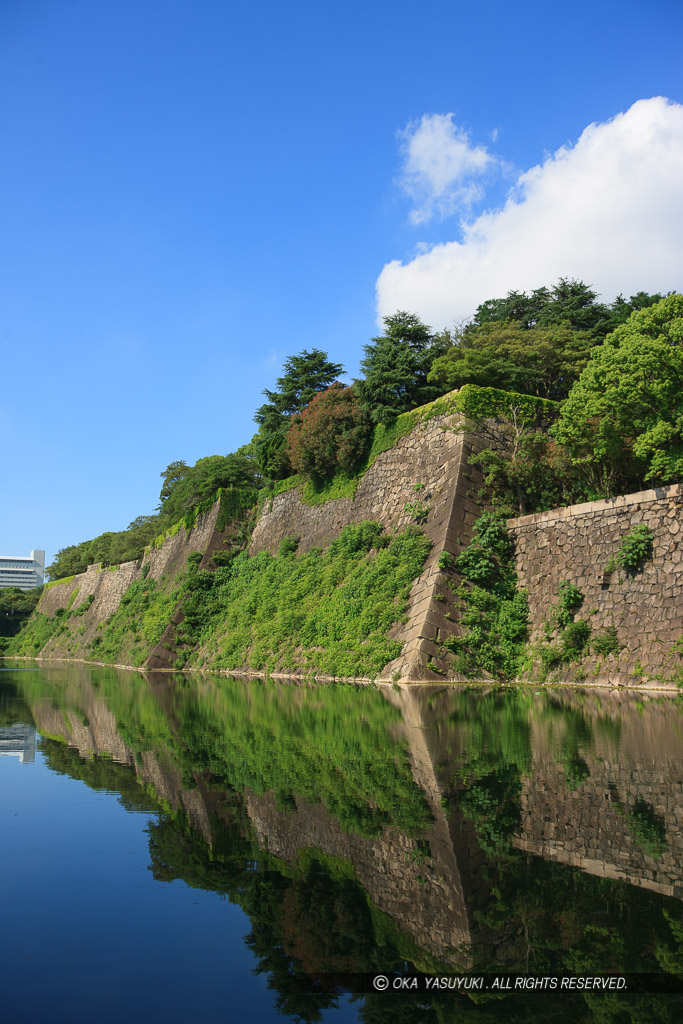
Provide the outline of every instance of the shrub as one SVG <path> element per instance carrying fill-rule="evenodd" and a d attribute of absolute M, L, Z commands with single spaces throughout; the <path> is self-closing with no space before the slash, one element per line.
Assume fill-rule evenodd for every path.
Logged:
<path fill-rule="evenodd" d="M 623 537 L 615 559 L 611 566 L 617 565 L 627 570 L 636 571 L 646 559 L 651 557 L 653 545 L 653 532 L 644 524 L 639 524 Z"/>
<path fill-rule="evenodd" d="M 455 568 L 467 580 L 486 587 L 491 586 L 501 578 L 501 565 L 509 563 L 512 553 L 512 542 L 507 531 L 504 517 L 496 512 L 484 512 L 477 521 L 474 538 L 468 547 L 455 561 Z"/>
<path fill-rule="evenodd" d="M 404 504 L 403 509 L 404 513 L 410 516 L 415 522 L 420 523 L 424 522 L 427 518 L 430 510 L 430 506 L 418 501 L 414 502 L 409 502 Z"/>
<path fill-rule="evenodd" d="M 279 543 L 278 553 L 278 557 L 285 557 L 291 554 L 295 554 L 299 545 L 299 537 L 286 537 Z"/>
<path fill-rule="evenodd" d="M 448 552 L 444 551 L 439 556 L 437 564 L 438 564 L 439 569 L 445 572 L 452 572 L 455 568 L 455 557 Z"/>
<path fill-rule="evenodd" d="M 339 469 L 351 474 L 366 452 L 370 440 L 371 424 L 361 407 L 352 389 L 338 383 L 315 396 L 302 412 L 293 414 L 287 437 L 287 443 L 291 464 L 295 471 L 310 477 L 315 483 L 329 478 Z"/>
<path fill-rule="evenodd" d="M 558 592 L 558 610 L 557 617 L 558 625 L 563 629 L 573 622 L 575 613 L 583 602 L 584 598 L 580 589 L 564 579 L 559 585 Z"/>
<path fill-rule="evenodd" d="M 593 637 L 591 644 L 594 651 L 601 656 L 607 656 L 613 653 L 618 654 L 623 645 L 619 642 L 616 627 L 612 626 L 597 634 Z"/>
<path fill-rule="evenodd" d="M 563 632 L 561 640 L 561 647 L 564 660 L 569 661 L 581 656 L 584 652 L 588 644 L 591 632 L 590 624 L 585 619 L 578 619 L 567 624 Z"/>

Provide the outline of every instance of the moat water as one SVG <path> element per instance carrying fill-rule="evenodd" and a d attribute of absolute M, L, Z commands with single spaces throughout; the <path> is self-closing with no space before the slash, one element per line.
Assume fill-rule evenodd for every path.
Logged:
<path fill-rule="evenodd" d="M 74 665 L 46 669 L 0 661 L 0 859 L 2 871 L 2 1020 L 110 1023 L 124 1019 L 155 1024 L 202 1020 L 464 1024 L 532 1021 L 669 1022 L 683 1020 L 683 712 L 677 698 L 561 689 L 322 685 L 129 673 Z M 581 987 L 595 977 L 619 984 L 607 992 Z M 426 987 L 435 977 L 462 988 Z"/>

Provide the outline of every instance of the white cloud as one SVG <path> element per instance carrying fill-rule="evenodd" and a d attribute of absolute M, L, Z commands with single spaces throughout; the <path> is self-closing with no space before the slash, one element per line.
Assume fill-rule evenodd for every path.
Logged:
<path fill-rule="evenodd" d="M 683 106 L 660 97 L 640 101 L 608 122 L 588 125 L 574 146 L 565 146 L 520 176 L 504 207 L 461 224 L 462 240 L 437 245 L 403 265 L 398 259 L 384 266 L 376 285 L 379 318 L 400 309 L 414 312 L 437 329 L 473 312 L 486 298 L 503 297 L 510 290 L 526 290 L 555 283 L 560 277 L 583 279 L 610 302 L 620 292 L 627 296 L 641 289 L 652 292 L 682 289 L 683 279 Z M 445 170 L 440 178 L 435 170 L 432 180 L 448 182 Z M 444 165 L 453 158 L 449 147 Z"/>
<path fill-rule="evenodd" d="M 482 194 L 481 177 L 498 162 L 481 146 L 472 146 L 466 131 L 453 122 L 453 114 L 424 115 L 419 121 L 411 122 L 401 134 L 404 165 L 400 183 L 403 189 L 418 204 L 411 210 L 410 219 L 415 224 L 425 223 L 435 215 L 447 216 L 458 210 L 468 209 Z"/>

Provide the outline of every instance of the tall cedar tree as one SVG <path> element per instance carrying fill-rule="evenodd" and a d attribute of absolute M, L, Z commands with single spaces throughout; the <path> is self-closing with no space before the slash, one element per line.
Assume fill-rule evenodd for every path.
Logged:
<path fill-rule="evenodd" d="M 432 335 L 430 328 L 422 323 L 416 315 L 401 311 L 384 318 L 385 330 L 384 335 L 373 338 L 364 348 L 366 358 L 360 363 L 365 379 L 357 380 L 354 386 L 360 400 L 371 420 L 376 423 L 390 423 L 398 414 L 430 401 L 441 393 L 439 387 L 430 384 L 426 378 L 432 362 L 444 349 L 444 335 Z"/>
<path fill-rule="evenodd" d="M 316 394 L 330 387 L 343 371 L 343 366 L 329 361 L 326 353 L 317 348 L 288 358 L 284 364 L 284 373 L 277 381 L 277 388 L 274 392 L 266 389 L 262 392 L 268 400 L 257 411 L 253 419 L 260 427 L 252 442 L 258 466 L 265 476 L 276 479 L 286 477 L 291 471 L 286 442 L 291 415 L 304 409 Z"/>

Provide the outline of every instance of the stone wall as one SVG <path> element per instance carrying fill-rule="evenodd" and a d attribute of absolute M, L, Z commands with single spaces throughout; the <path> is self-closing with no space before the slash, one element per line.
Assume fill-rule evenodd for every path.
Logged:
<path fill-rule="evenodd" d="M 328 545 L 347 524 L 370 520 L 379 521 L 388 530 L 395 531 L 403 528 L 413 520 L 404 510 L 405 505 L 418 501 L 430 506 L 426 530 L 442 526 L 452 504 L 453 486 L 457 480 L 464 454 L 472 450 L 473 438 L 459 429 L 456 418 L 447 414 L 428 421 L 400 439 L 393 448 L 381 454 L 360 479 L 354 497 L 331 500 L 321 505 L 307 505 L 301 499 L 298 488 L 275 495 L 271 507 L 266 506 L 255 527 L 250 546 L 250 553 L 266 550 L 276 554 L 281 539 L 295 535 L 300 537 L 299 551 Z M 417 484 L 425 488 L 418 493 L 414 489 Z"/>
<path fill-rule="evenodd" d="M 614 626 L 621 648 L 620 653 L 599 657 L 594 653 L 553 673 L 552 681 L 675 688 L 683 660 L 674 647 L 683 636 L 683 603 L 679 598 L 683 572 L 683 486 L 674 486 L 513 519 L 508 524 L 514 538 L 519 584 L 528 590 L 533 644 L 538 642 L 557 602 L 559 582 L 566 580 L 580 588 L 585 598 L 578 615 L 589 620 L 594 636 Z M 496 440 L 490 429 L 486 438 L 465 432 L 456 415 L 443 415 L 423 423 L 377 459 L 359 481 L 355 497 L 332 500 L 318 506 L 306 505 L 297 489 L 280 493 L 263 509 L 253 533 L 249 552 L 276 551 L 283 538 L 297 535 L 301 552 L 329 544 L 347 524 L 374 519 L 393 532 L 404 527 L 414 519 L 404 506 L 419 502 L 429 508 L 421 527 L 433 543 L 424 571 L 411 590 L 406 622 L 397 624 L 392 635 L 404 644 L 401 656 L 383 669 L 381 679 L 426 680 L 454 679 L 451 656 L 443 648 L 444 639 L 460 632 L 453 590 L 459 581 L 438 568 L 442 552 L 456 556 L 468 545 L 480 507 L 482 480 L 479 470 L 469 465 L 470 455 Z M 189 531 L 183 527 L 140 561 L 127 563 L 113 570 L 94 566 L 70 582 L 46 589 L 38 609 L 48 615 L 66 607 L 75 589 L 74 609 L 93 595 L 93 605 L 78 623 L 86 641 L 92 639 L 98 623 L 111 617 L 127 587 L 148 567 L 151 579 L 172 578 L 192 552 L 202 552 L 204 567 L 213 552 L 225 543 L 227 534 L 217 531 L 218 504 Z M 626 534 L 641 522 L 655 534 L 653 554 L 637 572 L 604 571 Z M 175 614 L 148 665 L 156 669 L 171 666 L 175 658 L 175 634 L 182 612 Z M 63 638 L 41 651 L 43 657 L 75 657 Z"/>
<path fill-rule="evenodd" d="M 411 592 L 406 623 L 396 624 L 394 636 L 404 644 L 402 655 L 383 669 L 384 679 L 439 679 L 450 672 L 450 657 L 441 645 L 444 638 L 459 630 L 449 581 L 437 564 L 443 551 L 456 556 L 470 542 L 473 524 L 481 510 L 477 496 L 482 486 L 481 473 L 468 465 L 469 456 L 485 442 L 463 430 L 459 415 L 445 414 L 422 423 L 389 450 L 381 454 L 361 478 L 354 497 L 328 501 L 315 507 L 304 503 L 298 490 L 283 491 L 263 510 L 256 525 L 249 549 L 252 555 L 265 549 L 275 554 L 283 537 L 298 536 L 302 552 L 329 544 L 347 524 L 376 519 L 389 530 L 398 531 L 416 519 L 404 506 L 419 503 L 429 509 L 420 525 L 433 544 L 426 566 Z M 95 565 L 71 581 L 46 589 L 38 610 L 50 616 L 67 605 L 75 589 L 74 611 L 93 594 L 93 604 L 78 623 L 79 632 L 85 626 L 78 648 L 93 638 L 99 622 L 105 621 L 115 612 L 128 585 L 141 577 L 147 565 L 150 579 L 172 578 L 183 567 L 190 552 L 203 552 L 203 567 L 213 552 L 224 544 L 227 534 L 217 531 L 218 504 L 188 532 L 183 527 L 160 546 L 147 552 L 140 563 L 132 562 L 110 569 Z M 175 635 L 183 613 L 177 610 L 146 665 L 156 670 L 172 666 L 175 659 Z M 62 637 L 47 644 L 40 657 L 76 657 L 74 642 Z"/>
<path fill-rule="evenodd" d="M 675 485 L 610 499 L 586 503 L 510 520 L 508 524 L 515 540 L 517 569 L 520 585 L 528 589 L 533 643 L 543 635 L 544 623 L 557 605 L 559 582 L 566 580 L 580 588 L 585 598 L 577 616 L 589 620 L 594 633 L 615 626 L 622 651 L 602 658 L 593 654 L 556 675 L 559 682 L 584 677 L 587 683 L 657 686 L 675 684 L 675 676 L 683 664 L 683 658 L 672 649 L 683 635 L 683 602 L 680 597 L 683 580 L 683 486 Z M 617 570 L 610 573 L 605 571 L 627 533 L 640 523 L 649 527 L 654 536 L 652 556 L 636 571 Z"/>
<path fill-rule="evenodd" d="M 483 446 L 480 438 L 464 431 L 457 416 L 444 415 L 423 423 L 377 459 L 360 480 L 354 497 L 332 500 L 317 506 L 305 505 L 297 489 L 279 493 L 263 511 L 255 527 L 249 553 L 265 550 L 275 553 L 284 537 L 299 536 L 301 552 L 329 544 L 347 524 L 375 519 L 391 532 L 403 529 L 414 520 L 404 507 L 417 501 L 430 508 L 421 526 L 433 544 L 423 573 L 413 586 L 405 625 L 396 629 L 395 636 L 405 644 L 401 657 L 384 668 L 381 678 L 422 679 L 438 680 L 450 672 L 450 664 L 441 645 L 443 638 L 457 632 L 456 613 L 448 580 L 437 565 L 443 551 L 457 556 L 471 540 L 473 525 L 481 511 L 478 495 L 483 483 L 480 472 L 468 464 L 469 457 Z"/>
<path fill-rule="evenodd" d="M 123 595 L 130 584 L 146 576 L 158 581 L 164 577 L 172 579 L 184 566 L 190 553 L 200 552 L 205 556 L 222 546 L 223 535 L 215 528 L 220 509 L 217 504 L 198 519 L 194 527 L 188 531 L 183 525 L 174 535 L 165 538 L 160 547 L 147 549 L 141 560 L 124 563 L 119 566 L 103 567 L 99 564 L 92 565 L 83 573 L 64 583 L 57 583 L 46 588 L 37 607 L 38 611 L 51 617 L 60 609 L 66 609 L 75 591 L 70 607 L 75 611 L 92 596 L 93 600 L 89 609 L 74 622 L 73 629 L 84 630 L 78 637 L 79 649 L 95 636 L 99 623 L 108 620 L 117 610 Z M 67 658 L 75 656 L 71 634 L 67 637 L 59 637 L 49 642 L 40 654 L 41 658 Z"/>

